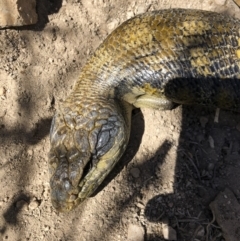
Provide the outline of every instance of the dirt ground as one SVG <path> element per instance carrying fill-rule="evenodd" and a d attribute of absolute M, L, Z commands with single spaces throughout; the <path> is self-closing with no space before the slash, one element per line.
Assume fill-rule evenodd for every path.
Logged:
<path fill-rule="evenodd" d="M 123 21 L 139 13 L 166 8 L 192 8 L 216 11 L 240 18 L 240 9 L 230 0 L 200 0 L 194 1 L 180 0 L 139 0 L 81 0 L 40 0 L 37 6 L 39 20 L 36 26 L 0 30 L 0 179 L 1 183 L 0 200 L 0 240 L 17 241 L 23 240 L 82 241 L 93 241 L 97 240 L 116 241 L 130 240 L 135 241 L 157 241 L 164 240 L 163 232 L 169 231 L 173 237 L 176 231 L 178 241 L 224 241 L 223 232 L 213 217 L 209 204 L 213 201 L 218 193 L 228 187 L 240 201 L 240 114 L 220 110 L 218 123 L 214 121 L 215 109 L 194 106 L 190 107 L 180 106 L 171 111 L 135 110 L 133 114 L 131 137 L 127 151 L 117 166 L 100 188 L 96 194 L 70 213 L 57 213 L 51 205 L 49 191 L 48 156 L 50 123 L 55 110 L 60 102 L 71 90 L 86 60 L 109 33 Z M 233 218 L 229 213 L 229 221 Z"/>

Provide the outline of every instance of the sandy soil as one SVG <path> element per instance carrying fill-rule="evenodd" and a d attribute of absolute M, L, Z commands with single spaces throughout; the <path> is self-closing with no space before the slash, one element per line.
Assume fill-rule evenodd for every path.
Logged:
<path fill-rule="evenodd" d="M 146 0 L 137 1 L 131 0 L 67 0 L 63 1 L 43 0 L 38 2 L 39 23 L 35 26 L 0 30 L 0 157 L 0 179 L 1 183 L 0 202 L 0 240 L 17 241 L 23 240 L 84 241 L 104 240 L 118 241 L 129 240 L 140 241 L 164 240 L 163 235 L 167 228 L 173 236 L 176 230 L 178 241 L 203 240 L 224 241 L 222 230 L 215 221 L 211 223 L 213 217 L 209 204 L 221 190 L 228 187 L 240 201 L 240 184 L 239 180 L 240 166 L 240 115 L 221 110 L 218 123 L 214 122 L 215 110 L 201 107 L 178 107 L 171 111 L 136 110 L 133 114 L 131 139 L 126 153 L 120 162 L 95 195 L 72 212 L 65 214 L 57 213 L 51 205 L 49 194 L 48 156 L 50 123 L 55 110 L 60 102 L 71 90 L 86 60 L 107 35 L 123 21 L 139 13 L 159 9 L 178 7 L 210 10 L 240 17 L 240 10 L 231 0 L 166 1 Z"/>

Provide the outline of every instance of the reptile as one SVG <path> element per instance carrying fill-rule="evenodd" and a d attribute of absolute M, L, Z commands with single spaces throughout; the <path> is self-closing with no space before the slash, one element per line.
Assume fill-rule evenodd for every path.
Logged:
<path fill-rule="evenodd" d="M 51 198 L 53 206 L 59 211 L 65 212 L 73 209 L 86 199 L 92 195 L 116 164 L 124 152 L 128 143 L 130 132 L 131 113 L 133 108 L 152 108 L 164 110 L 172 109 L 175 104 L 198 105 L 205 105 L 240 112 L 240 20 L 214 12 L 188 9 L 168 9 L 140 14 L 128 20 L 115 29 L 103 42 L 89 59 L 82 69 L 80 76 L 72 91 L 61 104 L 53 118 L 50 133 L 50 146 L 49 161 Z"/>

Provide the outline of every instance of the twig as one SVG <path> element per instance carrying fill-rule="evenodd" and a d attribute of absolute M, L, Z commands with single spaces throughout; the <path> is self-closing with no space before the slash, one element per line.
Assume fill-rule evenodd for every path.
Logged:
<path fill-rule="evenodd" d="M 197 167 L 192 159 L 193 158 L 191 158 L 187 156 L 193 166 L 197 173 L 198 178 L 201 179 L 201 177 L 199 171 Z"/>
<path fill-rule="evenodd" d="M 219 122 L 219 116 L 220 110 L 221 109 L 217 108 L 215 113 L 214 122 L 217 123 Z"/>
<path fill-rule="evenodd" d="M 209 223 L 208 224 L 206 228 L 207 232 L 207 240 L 206 241 L 210 240 L 208 239 L 209 235 L 209 228 L 215 221 L 215 215 L 213 212 L 213 218 L 211 222 Z"/>
<path fill-rule="evenodd" d="M 202 226 L 200 225 L 199 225 L 194 232 L 193 236 L 192 236 L 191 240 L 194 241 L 195 237 L 197 236 L 198 232 Z"/>
<path fill-rule="evenodd" d="M 186 151 L 182 149 L 181 151 L 183 152 L 188 159 L 189 161 L 190 159 L 190 161 L 197 173 L 197 177 L 198 175 L 199 180 L 201 180 L 201 177 L 199 171 L 197 167 L 192 159 L 193 158 L 190 158 L 188 154 L 185 152 Z"/>

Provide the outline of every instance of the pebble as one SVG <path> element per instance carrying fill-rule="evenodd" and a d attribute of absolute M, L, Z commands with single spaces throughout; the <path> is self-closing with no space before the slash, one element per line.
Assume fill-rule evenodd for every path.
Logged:
<path fill-rule="evenodd" d="M 33 150 L 32 149 L 28 149 L 27 152 L 28 156 L 32 156 L 33 154 Z"/>
<path fill-rule="evenodd" d="M 162 228 L 163 236 L 165 240 L 177 240 L 177 238 L 176 231 L 171 227 L 165 224 L 164 224 Z"/>
<path fill-rule="evenodd" d="M 140 176 L 140 172 L 139 168 L 132 168 L 130 171 L 131 175 L 135 178 L 138 178 Z"/>
<path fill-rule="evenodd" d="M 205 232 L 204 227 L 200 225 L 198 228 L 197 235 L 199 237 L 204 237 L 205 236 Z"/>
<path fill-rule="evenodd" d="M 17 208 L 21 208 L 25 206 L 26 204 L 27 206 L 27 202 L 24 200 L 19 200 L 18 202 L 17 200 L 16 206 Z"/>
<path fill-rule="evenodd" d="M 215 0 L 215 3 L 222 6 L 226 4 L 226 0 Z"/>
<path fill-rule="evenodd" d="M 214 149 L 214 141 L 212 137 L 213 136 L 209 136 L 208 140 L 209 140 L 210 147 Z"/>
<path fill-rule="evenodd" d="M 4 88 L 0 88 L 0 96 L 4 96 L 5 94 L 5 88 L 3 87 Z"/>
<path fill-rule="evenodd" d="M 175 127 L 174 125 L 171 125 L 170 128 L 172 131 L 176 128 Z"/>
<path fill-rule="evenodd" d="M 100 218 L 99 221 L 99 226 L 102 227 L 104 226 L 104 219 Z"/>
<path fill-rule="evenodd" d="M 123 225 L 124 223 L 124 225 L 128 223 L 128 218 L 126 217 L 122 217 L 121 221 Z"/>
<path fill-rule="evenodd" d="M 144 228 L 141 226 L 136 225 L 132 224 L 130 224 L 128 228 L 127 236 L 127 240 L 130 241 L 144 241 Z"/>
<path fill-rule="evenodd" d="M 144 209 L 145 206 L 141 203 L 140 202 L 136 204 L 137 207 L 141 209 Z"/>
<path fill-rule="evenodd" d="M 135 14 L 138 14 L 146 12 L 147 8 L 146 6 L 141 6 L 137 7 L 137 8 L 135 12 Z"/>
<path fill-rule="evenodd" d="M 239 241 L 239 221 L 240 205 L 235 195 L 231 190 L 226 188 L 224 191 L 220 192 L 214 200 L 209 205 L 212 212 L 218 225 L 221 229 L 224 235 L 225 240 L 228 241 Z"/>
<path fill-rule="evenodd" d="M 39 206 L 39 202 L 36 200 L 32 200 L 34 201 L 31 201 L 29 205 L 28 204 L 29 209 L 33 210 L 37 208 Z"/>
<path fill-rule="evenodd" d="M 195 229 L 196 227 L 196 223 L 192 222 L 189 223 L 189 228 L 191 229 Z"/>
<path fill-rule="evenodd" d="M 172 208 L 174 204 L 171 202 L 169 202 L 168 205 L 171 209 Z"/>
<path fill-rule="evenodd" d="M 240 8 L 240 0 L 234 0 L 234 1 Z"/>
<path fill-rule="evenodd" d="M 49 198 L 49 192 L 47 188 L 44 188 L 43 192 L 43 196 L 45 200 Z"/>
<path fill-rule="evenodd" d="M 236 127 L 236 128 L 240 133 L 240 122 L 239 122 Z"/>
<path fill-rule="evenodd" d="M 204 142 L 204 138 L 205 139 L 203 134 L 198 134 L 197 137 L 198 142 L 201 143 L 203 140 Z"/>
<path fill-rule="evenodd" d="M 208 121 L 208 118 L 203 116 L 201 117 L 200 118 L 200 123 L 202 127 L 202 128 L 206 128 L 205 127 Z"/>
<path fill-rule="evenodd" d="M 111 31 L 116 28 L 118 24 L 118 20 L 116 19 L 115 19 L 114 20 L 108 23 L 107 26 L 108 30 Z"/>
<path fill-rule="evenodd" d="M 209 163 L 208 166 L 208 171 L 212 171 L 213 170 L 215 166 L 214 163 Z"/>
<path fill-rule="evenodd" d="M 126 16 L 127 14 L 127 19 L 129 19 L 133 17 L 134 16 L 134 12 L 132 11 L 127 11 Z"/>
<path fill-rule="evenodd" d="M 44 231 L 49 231 L 50 230 L 50 226 L 46 225 L 44 225 Z"/>

